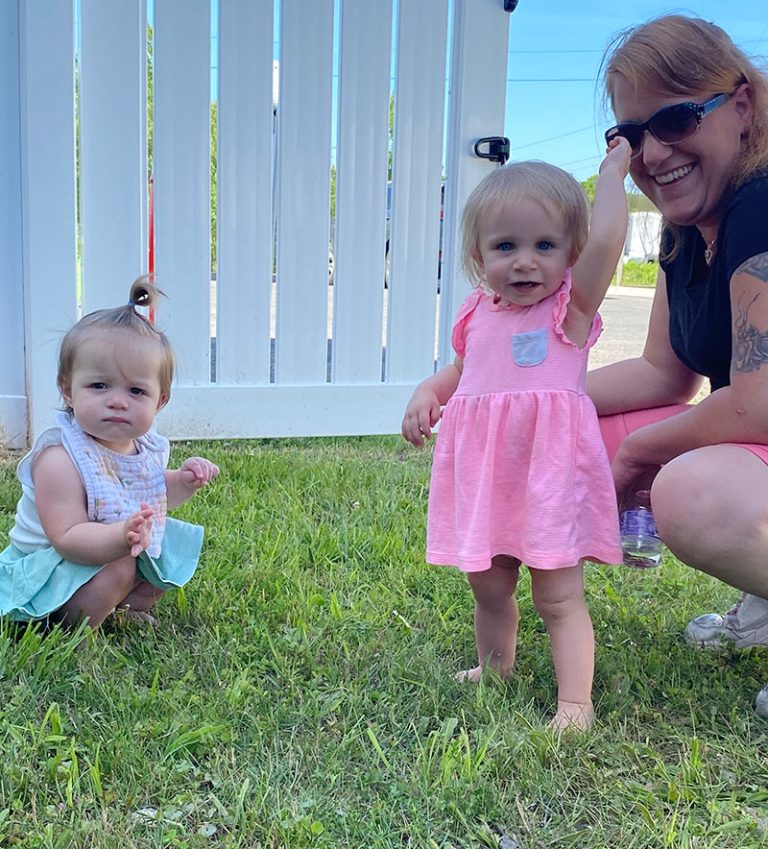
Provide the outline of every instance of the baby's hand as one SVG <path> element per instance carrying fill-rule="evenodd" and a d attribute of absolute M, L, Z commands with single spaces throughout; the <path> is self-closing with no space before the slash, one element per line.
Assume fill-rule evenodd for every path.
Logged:
<path fill-rule="evenodd" d="M 601 175 L 606 167 L 616 167 L 619 171 L 622 177 L 626 177 L 629 171 L 631 156 L 631 148 L 627 139 L 621 136 L 616 136 L 608 144 L 606 155 L 598 170 Z"/>
<path fill-rule="evenodd" d="M 181 482 L 187 488 L 193 491 L 196 491 L 211 482 L 219 473 L 219 468 L 213 463 L 204 458 L 198 457 L 191 457 L 186 460 L 179 469 Z"/>
<path fill-rule="evenodd" d="M 439 421 L 441 414 L 441 406 L 436 394 L 430 390 L 421 389 L 415 392 L 407 406 L 401 428 L 401 432 L 404 438 L 416 447 L 423 446 L 425 437 L 430 438 L 432 434 L 432 428 Z"/>
<path fill-rule="evenodd" d="M 143 551 L 147 549 L 151 543 L 151 538 L 153 522 L 153 510 L 147 503 L 142 503 L 139 511 L 125 520 L 123 529 L 125 541 L 130 547 L 130 555 L 135 558 Z"/>

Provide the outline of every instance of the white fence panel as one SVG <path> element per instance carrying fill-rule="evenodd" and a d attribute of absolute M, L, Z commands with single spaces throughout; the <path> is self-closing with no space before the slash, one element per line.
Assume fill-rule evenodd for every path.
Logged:
<path fill-rule="evenodd" d="M 281 30 L 278 124 L 277 271 L 277 310 L 276 377 L 279 384 L 317 384 L 325 382 L 327 370 L 327 286 L 329 241 L 333 31 L 334 0 L 283 0 L 281 8 Z"/>
<path fill-rule="evenodd" d="M 344 434 L 384 434 L 398 431 L 403 410 L 413 388 L 410 384 L 388 385 L 379 383 L 374 385 L 324 385 L 248 387 L 244 386 L 179 387 L 175 389 L 170 404 L 158 415 L 158 426 L 162 432 L 178 439 L 220 438 L 284 436 L 326 436 Z"/>
<path fill-rule="evenodd" d="M 83 286 L 82 308 L 84 313 L 125 303 L 132 280 L 147 271 L 146 207 L 147 203 L 146 72 L 147 23 L 144 3 L 128 0 L 106 3 L 101 0 L 81 0 L 80 102 L 80 195 Z"/>
<path fill-rule="evenodd" d="M 391 382 L 415 383 L 427 377 L 433 371 L 435 340 L 435 318 L 440 229 L 442 164 L 448 12 L 448 0 L 405 0 L 401 2 L 397 41 L 397 87 L 395 95 L 392 212 L 390 244 L 388 377 Z"/>
<path fill-rule="evenodd" d="M 76 232 L 75 225 L 76 191 L 74 112 L 74 50 L 72 0 L 20 0 L 20 49 L 19 53 L 22 126 L 22 226 L 26 353 L 26 376 L 30 429 L 36 434 L 52 423 L 59 400 L 56 384 L 56 362 L 59 339 L 77 318 L 76 291 Z"/>
<path fill-rule="evenodd" d="M 339 126 L 337 160 L 335 249 L 338 259 L 335 265 L 334 296 L 334 378 L 337 383 L 376 383 L 381 381 L 382 357 L 383 287 L 385 268 L 385 230 L 387 195 L 389 94 L 390 90 L 392 11 L 391 0 L 373 3 L 345 0 L 341 7 Z"/>
<path fill-rule="evenodd" d="M 169 296 L 158 308 L 158 322 L 173 340 L 178 362 L 178 380 L 180 384 L 205 385 L 210 382 L 210 33 L 211 11 L 210 0 L 156 0 L 154 38 L 154 170 L 157 284 Z"/>
<path fill-rule="evenodd" d="M 216 353 L 218 382 L 226 384 L 270 383 L 270 305 L 272 270 L 272 239 L 273 73 L 273 0 L 220 0 L 219 10 L 218 143 L 217 177 L 218 189 L 217 216 L 217 326 Z"/>
<path fill-rule="evenodd" d="M 18 5 L 12 2 L 0 3 L 0 254 L 4 271 L 0 276 L 0 311 L 3 317 L 3 331 L 0 336 L 0 443 L 17 448 L 26 444 L 28 426 L 25 388 L 23 270 L 22 260 L 20 98 L 19 81 L 19 24 Z"/>
<path fill-rule="evenodd" d="M 502 132 L 508 17 L 498 0 L 280 0 L 278 45 L 273 45 L 273 0 L 74 0 L 17 0 L 0 4 L 0 244 L 7 273 L 0 283 L 7 328 L 0 344 L 0 436 L 5 444 L 22 444 L 50 423 L 59 400 L 55 380 L 58 341 L 79 315 L 75 282 L 81 266 L 84 310 L 123 303 L 131 277 L 147 269 L 147 157 L 152 156 L 157 283 L 169 295 L 156 312 L 177 351 L 179 366 L 173 401 L 160 415 L 159 427 L 173 438 L 395 433 L 412 386 L 434 368 L 436 310 L 440 302 L 440 362 L 450 359 L 450 325 L 467 285 L 456 273 L 457 215 L 470 189 L 494 166 L 471 155 L 474 139 Z M 216 324 L 211 321 L 211 95 L 217 98 L 217 241 Z M 147 105 L 146 22 L 153 24 L 153 101 Z M 211 17 L 218 13 L 218 87 L 211 91 Z M 337 142 L 336 233 L 330 212 L 332 145 Z M 394 55 L 394 146 L 388 147 L 390 74 Z M 335 237 L 335 284 L 328 286 L 328 239 Z M 443 180 L 445 193 L 440 294 L 437 279 Z M 384 291 L 386 227 L 390 228 L 389 288 Z M 147 151 L 147 106 L 153 113 L 153 143 Z M 279 62 L 279 91 L 273 96 L 273 61 Z M 382 324 L 386 325 L 386 368 L 382 376 Z M 80 114 L 76 116 L 76 65 L 80 74 Z M 80 232 L 76 216 L 79 166 L 81 211 Z M 389 178 L 392 182 L 391 222 L 387 223 Z M 80 132 L 81 160 L 76 162 L 76 125 Z M 337 110 L 334 68 L 339 72 Z M 82 235 L 82 267 L 76 249 Z"/>
<path fill-rule="evenodd" d="M 455 314 L 468 293 L 466 279 L 458 271 L 460 266 L 458 254 L 460 215 L 469 193 L 496 164 L 471 156 L 475 141 L 479 138 L 503 134 L 505 110 L 498 105 L 505 100 L 509 16 L 499 14 L 501 4 L 495 0 L 472 0 L 472 3 L 456 2 L 451 62 L 451 104 L 449 112 L 447 161 L 450 190 L 446 191 L 443 251 L 444 258 L 441 299 L 439 346 L 439 366 L 444 365 L 455 358 L 451 343 L 451 328 Z"/>

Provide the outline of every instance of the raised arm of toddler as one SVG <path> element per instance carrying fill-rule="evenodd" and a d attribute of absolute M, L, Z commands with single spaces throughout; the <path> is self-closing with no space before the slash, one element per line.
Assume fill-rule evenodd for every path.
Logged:
<path fill-rule="evenodd" d="M 600 168 L 590 217 L 589 234 L 585 247 L 573 266 L 572 279 L 572 305 L 590 322 L 601 305 L 622 253 L 628 224 L 628 211 L 624 181 L 628 173 L 631 150 L 626 139 L 619 137 L 612 141 Z"/>

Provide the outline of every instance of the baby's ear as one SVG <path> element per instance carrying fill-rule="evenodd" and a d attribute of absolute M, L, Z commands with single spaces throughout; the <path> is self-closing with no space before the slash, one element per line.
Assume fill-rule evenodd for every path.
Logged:
<path fill-rule="evenodd" d="M 160 397 L 158 402 L 157 411 L 160 411 L 168 403 L 169 399 L 169 395 L 165 393 L 161 393 Z"/>
<path fill-rule="evenodd" d="M 59 387 L 60 394 L 65 404 L 68 408 L 72 406 L 71 403 L 71 384 L 67 383 L 62 383 Z"/>

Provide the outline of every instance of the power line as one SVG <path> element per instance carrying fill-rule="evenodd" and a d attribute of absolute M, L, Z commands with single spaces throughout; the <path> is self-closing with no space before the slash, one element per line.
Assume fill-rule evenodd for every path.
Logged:
<path fill-rule="evenodd" d="M 603 51 L 596 49 L 566 49 L 562 50 L 542 49 L 519 50 L 512 48 L 508 52 L 515 55 L 524 54 L 577 54 L 581 53 L 588 54 L 600 53 Z"/>
<path fill-rule="evenodd" d="M 586 131 L 594 129 L 594 125 L 593 125 L 568 132 L 552 137 L 542 139 L 532 143 L 527 143 L 523 145 L 515 146 L 514 149 L 518 150 L 540 145 L 551 141 L 556 140 Z"/>
<path fill-rule="evenodd" d="M 507 78 L 506 82 L 526 83 L 531 82 L 553 83 L 558 82 L 584 82 L 595 83 L 596 81 L 594 77 L 588 78 Z"/>
<path fill-rule="evenodd" d="M 519 50 L 511 47 L 507 55 L 517 55 L 524 54 L 528 55 L 549 54 L 559 55 L 566 54 L 601 54 L 605 51 L 601 49 L 562 49 L 558 50 L 550 49 L 527 49 Z M 752 44 L 766 42 L 768 38 L 761 38 L 751 39 L 738 42 L 740 44 Z"/>
<path fill-rule="evenodd" d="M 574 165 L 587 162 L 595 162 L 602 159 L 600 156 L 593 156 L 595 155 L 563 163 L 560 163 L 560 167 L 564 167 L 568 165 Z"/>

